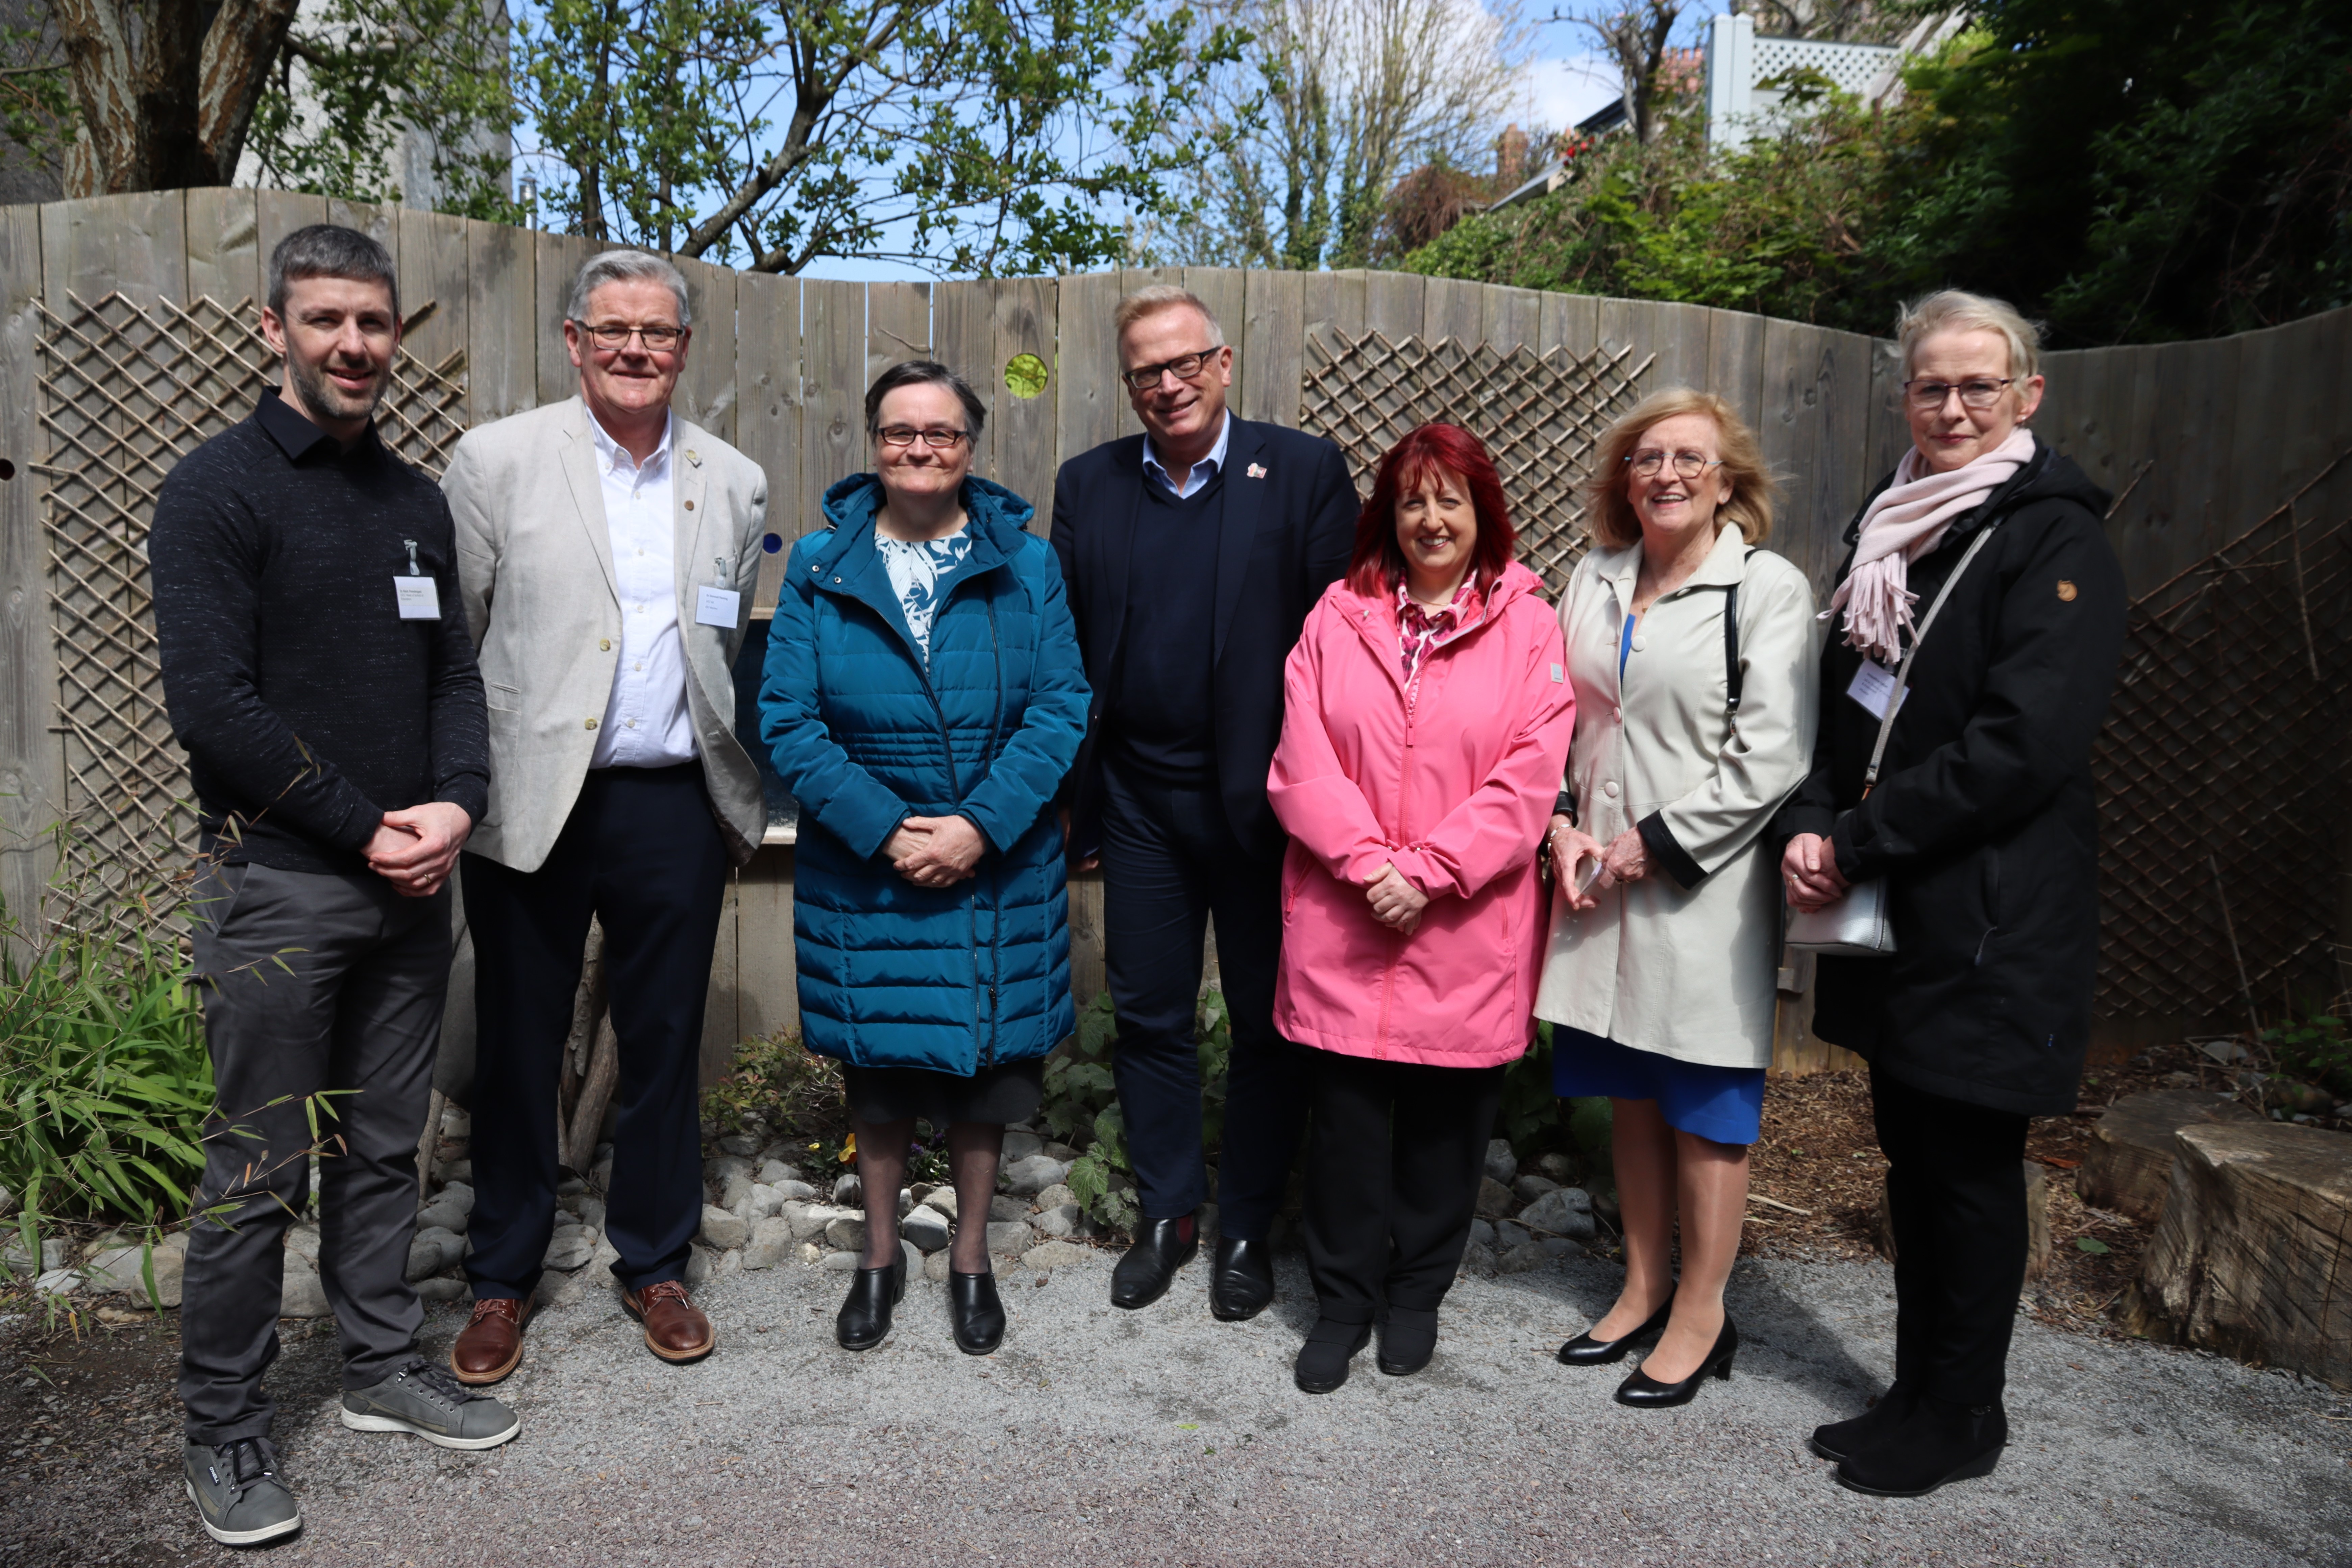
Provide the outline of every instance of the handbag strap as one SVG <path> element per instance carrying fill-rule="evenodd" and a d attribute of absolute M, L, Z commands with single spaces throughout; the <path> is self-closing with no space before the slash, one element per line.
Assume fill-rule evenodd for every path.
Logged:
<path fill-rule="evenodd" d="M 1900 661 L 1870 759 L 1862 796 L 1865 800 L 1877 781 L 1893 725 L 1906 689 L 1908 678 L 1921 645 L 1942 608 L 1966 570 L 1998 526 L 1997 522 L 1983 528 L 1974 538 L 1937 595 Z"/>
<path fill-rule="evenodd" d="M 1727 587 L 1724 616 L 1724 640 L 1727 682 L 1727 716 L 1735 722 L 1741 700 L 1743 684 L 1737 616 L 1738 583 L 1735 582 Z M 1742 557 L 1743 581 L 1746 563 L 1758 551 L 1750 547 Z"/>

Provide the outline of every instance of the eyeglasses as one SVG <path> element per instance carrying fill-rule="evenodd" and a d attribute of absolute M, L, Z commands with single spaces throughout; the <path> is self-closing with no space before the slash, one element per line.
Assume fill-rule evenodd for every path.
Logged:
<path fill-rule="evenodd" d="M 1952 393 L 1957 392 L 1964 407 L 1981 410 L 1992 407 L 2004 389 L 2011 385 L 2014 378 L 1972 378 L 1957 384 L 1921 380 L 1906 381 L 1903 384 L 1911 405 L 1923 411 L 1940 408 Z"/>
<path fill-rule="evenodd" d="M 939 427 L 919 429 L 906 425 L 877 428 L 874 435 L 881 444 L 896 448 L 908 448 L 919 437 L 928 447 L 934 449 L 953 449 L 959 443 L 970 440 L 969 431 Z"/>
<path fill-rule="evenodd" d="M 1712 467 L 1720 466 L 1722 460 L 1707 459 L 1699 452 L 1685 449 L 1672 453 L 1673 468 L 1676 476 L 1685 480 L 1696 479 Z M 1662 449 L 1645 448 L 1630 455 L 1624 461 L 1637 477 L 1647 479 L 1657 476 L 1667 462 L 1669 455 Z"/>
<path fill-rule="evenodd" d="M 1139 367 L 1121 372 L 1121 380 L 1132 390 L 1139 393 L 1153 390 L 1160 384 L 1163 374 L 1172 374 L 1180 381 L 1190 382 L 1202 374 L 1204 367 L 1217 351 L 1213 349 L 1181 355 L 1158 364 Z"/>
<path fill-rule="evenodd" d="M 684 329 L 665 324 L 654 324 L 635 327 L 610 322 L 593 325 L 583 322 L 575 322 L 602 348 L 617 351 L 625 347 L 633 337 L 638 339 L 648 353 L 663 353 L 674 349 L 686 333 Z"/>

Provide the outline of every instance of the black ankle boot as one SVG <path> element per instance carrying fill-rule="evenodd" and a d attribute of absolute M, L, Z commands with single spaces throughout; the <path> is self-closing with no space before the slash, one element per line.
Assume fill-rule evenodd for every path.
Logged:
<path fill-rule="evenodd" d="M 1002 1343 L 1007 1321 L 992 1271 L 971 1275 L 951 1270 L 949 1277 L 951 1322 L 956 1344 L 965 1354 L 977 1355 L 992 1354 Z"/>
<path fill-rule="evenodd" d="M 1351 1358 L 1368 1343 L 1373 1331 L 1371 1323 L 1349 1324 L 1318 1318 L 1297 1358 L 1294 1375 L 1296 1385 L 1304 1392 L 1319 1394 L 1333 1392 L 1347 1382 Z"/>
<path fill-rule="evenodd" d="M 1393 1376 L 1411 1375 L 1424 1368 L 1432 1359 L 1437 1338 L 1437 1314 L 1436 1310 L 1391 1308 L 1382 1329 L 1376 1363 L 1382 1373 Z"/>
<path fill-rule="evenodd" d="M 905 1287 L 905 1266 L 903 1260 L 887 1268 L 857 1269 L 836 1321 L 836 1338 L 844 1349 L 862 1352 L 879 1344 L 891 1330 L 894 1305 L 902 1298 Z"/>
<path fill-rule="evenodd" d="M 1810 1447 L 1817 1457 L 1837 1462 L 1878 1444 L 1909 1415 L 1916 1402 L 1916 1394 L 1897 1384 L 1890 1388 L 1863 1414 L 1848 1420 L 1818 1426 L 1811 1436 Z"/>
<path fill-rule="evenodd" d="M 2005 1411 L 1999 1403 L 1972 1407 L 1923 1394 L 1906 1417 L 1872 1447 L 1851 1454 L 1837 1466 L 1836 1480 L 1850 1489 L 1882 1497 L 1926 1496 L 1952 1481 L 1989 1475 L 1993 1471 L 2008 1436 Z"/>

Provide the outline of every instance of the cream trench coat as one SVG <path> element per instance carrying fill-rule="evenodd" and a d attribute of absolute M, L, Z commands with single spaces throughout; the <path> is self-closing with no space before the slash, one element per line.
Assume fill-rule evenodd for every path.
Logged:
<path fill-rule="evenodd" d="M 1654 868 L 1639 882 L 1601 892 L 1596 909 L 1576 914 L 1556 889 L 1536 1016 L 1684 1061 L 1744 1069 L 1768 1066 L 1774 1032 L 1780 898 L 1775 849 L 1759 841 L 1773 815 L 1810 770 L 1817 720 L 1813 604 L 1806 576 L 1781 556 L 1747 546 L 1737 526 L 1726 526 L 1692 579 L 1654 603 L 1637 626 L 1622 688 L 1617 668 L 1622 625 L 1633 601 L 1643 547 L 1590 552 L 1575 569 L 1559 607 L 1578 711 L 1567 780 L 1584 830 L 1605 846 L 1628 827 L 1641 826 Z M 1736 723 L 1728 715 L 1723 610 L 1735 584 L 1743 686 Z"/>

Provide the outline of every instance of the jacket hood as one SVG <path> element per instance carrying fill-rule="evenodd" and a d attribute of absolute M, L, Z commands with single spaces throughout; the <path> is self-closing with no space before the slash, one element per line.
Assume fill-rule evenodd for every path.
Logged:
<path fill-rule="evenodd" d="M 1386 652 L 1387 645 L 1382 639 L 1394 637 L 1399 616 L 1394 589 L 1369 596 L 1357 593 L 1343 577 L 1326 591 L 1326 597 L 1374 648 Z M 1486 597 L 1480 621 L 1461 637 L 1475 637 L 1501 619 L 1506 612 L 1518 600 L 1540 593 L 1541 582 L 1529 569 L 1515 560 L 1508 562 Z"/>
<path fill-rule="evenodd" d="M 976 477 L 966 477 L 959 495 L 975 536 L 988 536 L 1000 549 L 1009 550 L 1034 516 L 1034 507 L 1022 497 L 999 484 Z M 877 475 L 859 472 L 835 482 L 824 493 L 821 507 L 829 525 L 846 539 L 870 526 L 883 501 L 884 492 Z"/>

